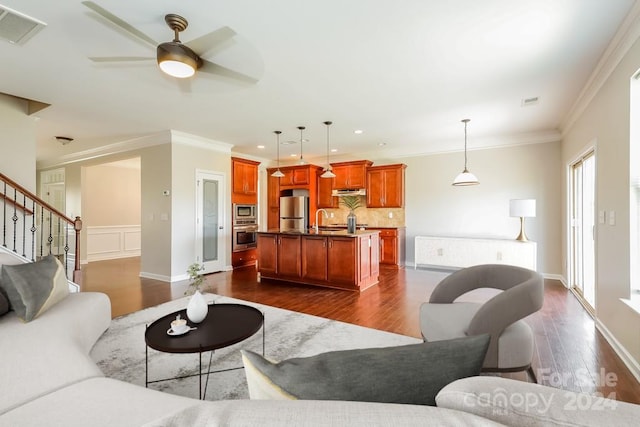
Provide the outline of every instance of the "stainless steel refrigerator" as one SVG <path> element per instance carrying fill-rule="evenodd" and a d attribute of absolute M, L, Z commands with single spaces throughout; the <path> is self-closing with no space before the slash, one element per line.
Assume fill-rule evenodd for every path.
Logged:
<path fill-rule="evenodd" d="M 284 196 L 280 198 L 280 231 L 305 231 L 308 227 L 309 205 L 309 200 L 307 196 Z"/>

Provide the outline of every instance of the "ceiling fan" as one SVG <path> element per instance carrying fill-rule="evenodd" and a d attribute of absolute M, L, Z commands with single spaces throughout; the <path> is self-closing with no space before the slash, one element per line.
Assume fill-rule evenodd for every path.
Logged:
<path fill-rule="evenodd" d="M 175 14 L 169 14 L 165 16 L 165 22 L 174 32 L 174 39 L 169 42 L 159 43 L 117 16 L 91 1 L 85 1 L 81 3 L 108 21 L 124 30 L 126 34 L 156 49 L 156 58 L 148 57 L 89 57 L 92 62 L 119 62 L 156 60 L 160 69 L 169 76 L 184 79 L 192 76 L 197 72 L 207 73 L 226 77 L 249 83 L 256 83 L 257 79 L 202 58 L 201 56 L 232 38 L 236 33 L 230 28 L 225 26 L 186 43 L 182 43 L 179 38 L 179 33 L 187 29 L 188 21 L 184 18 Z"/>

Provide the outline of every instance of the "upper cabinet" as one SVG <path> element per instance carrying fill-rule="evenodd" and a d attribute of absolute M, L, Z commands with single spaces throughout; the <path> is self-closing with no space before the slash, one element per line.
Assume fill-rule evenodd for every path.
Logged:
<path fill-rule="evenodd" d="M 332 191 L 334 187 L 334 178 L 322 178 L 321 176 L 323 172 L 321 169 L 317 174 L 317 208 L 339 208 L 339 202 L 338 197 L 332 196 Z"/>
<path fill-rule="evenodd" d="M 389 165 L 370 167 L 367 170 L 366 200 L 368 208 L 399 208 L 404 207 L 404 180 L 406 165 L 402 164 Z"/>
<path fill-rule="evenodd" d="M 284 176 L 280 178 L 280 187 L 291 186 L 305 186 L 309 185 L 310 181 L 310 174 L 311 166 L 299 166 L 293 167 L 281 168 L 282 173 L 283 171 Z"/>
<path fill-rule="evenodd" d="M 232 196 L 233 202 L 240 203 L 257 203 L 258 173 L 258 168 L 259 162 L 233 157 L 232 158 L 232 177 L 233 175 L 232 190 L 233 194 Z"/>
<path fill-rule="evenodd" d="M 357 161 L 337 163 L 332 163 L 331 165 L 335 176 L 333 184 L 333 189 L 361 189 L 366 187 L 367 172 L 367 168 L 372 165 L 372 162 L 367 160 L 363 160 L 361 161 Z"/>

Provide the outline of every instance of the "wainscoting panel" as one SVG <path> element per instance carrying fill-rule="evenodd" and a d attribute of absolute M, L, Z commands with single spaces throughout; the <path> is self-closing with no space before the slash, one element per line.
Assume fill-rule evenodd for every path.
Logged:
<path fill-rule="evenodd" d="M 415 265 L 417 269 L 420 265 L 453 268 L 463 268 L 480 264 L 505 264 L 519 266 L 536 271 L 537 246 L 535 242 L 522 242 L 515 240 L 493 239 L 461 238 L 426 236 L 415 236 Z"/>
<path fill-rule="evenodd" d="M 99 226 L 87 227 L 87 259 L 89 262 L 94 261 L 140 256 L 141 246 L 141 225 L 127 225 L 125 226 Z"/>

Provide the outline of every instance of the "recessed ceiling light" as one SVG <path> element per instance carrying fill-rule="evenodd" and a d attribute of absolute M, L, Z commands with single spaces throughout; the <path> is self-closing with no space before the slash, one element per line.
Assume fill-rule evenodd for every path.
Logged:
<path fill-rule="evenodd" d="M 385 146 L 388 144 L 385 142 L 381 142 L 377 144 L 379 145 L 377 146 L 383 147 L 381 146 Z"/>
<path fill-rule="evenodd" d="M 291 156 L 289 157 L 297 157 L 297 154 L 293 153 L 289 155 Z"/>
<path fill-rule="evenodd" d="M 334 152 L 338 152 L 338 149 L 336 148 L 333 148 L 329 151 L 336 153 Z"/>
<path fill-rule="evenodd" d="M 259 149 L 263 149 L 266 147 L 263 145 L 258 145 L 257 148 Z"/>
<path fill-rule="evenodd" d="M 362 134 L 363 132 L 363 130 L 357 129 L 358 130 L 354 130 L 354 134 Z"/>

